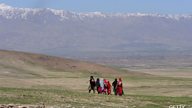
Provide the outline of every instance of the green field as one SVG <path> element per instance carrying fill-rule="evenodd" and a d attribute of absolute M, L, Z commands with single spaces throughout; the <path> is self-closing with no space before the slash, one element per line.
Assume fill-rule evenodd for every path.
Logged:
<path fill-rule="evenodd" d="M 67 106 L 74 107 L 88 107 L 86 108 L 95 107 L 100 107 L 105 108 L 109 107 L 116 108 L 122 107 L 123 108 L 129 107 L 134 108 L 134 107 L 139 108 L 165 108 L 169 106 L 169 105 L 178 104 L 185 104 L 190 105 L 192 101 L 191 102 L 191 98 L 187 97 L 173 97 L 159 96 L 139 95 L 126 95 L 122 97 L 114 96 L 112 95 L 110 96 L 93 94 L 83 93 L 75 91 L 70 91 L 62 89 L 50 89 L 52 88 L 47 89 L 27 88 L 0 88 L 1 94 L 2 95 L 0 99 L 1 103 L 5 103 L 10 104 L 8 103 L 21 104 L 32 104 L 45 103 L 47 107 L 48 106 L 52 106 L 69 107 Z"/>
<path fill-rule="evenodd" d="M 192 105 L 192 78 L 188 76 L 192 73 L 188 68 L 186 69 L 181 69 L 186 72 L 188 77 L 180 76 L 178 75 L 183 73 L 178 69 L 173 70 L 171 71 L 167 69 L 167 76 L 165 73 L 161 74 L 162 70 L 156 70 L 156 73 L 153 74 L 154 69 L 149 70 L 140 69 L 129 71 L 116 68 L 113 68 L 113 74 L 109 69 L 99 65 L 95 65 L 83 64 L 76 64 L 76 61 L 71 62 L 67 62 L 68 65 L 72 65 L 76 69 L 71 69 L 71 66 L 63 68 L 66 64 L 66 60 L 62 60 L 58 62 L 55 61 L 54 57 L 50 57 L 48 60 L 42 59 L 42 55 L 35 55 L 38 57 L 32 57 L 27 54 L 16 54 L 13 52 L 5 52 L 7 53 L 1 52 L 0 55 L 0 104 L 19 104 L 30 105 L 45 104 L 47 108 L 52 107 L 59 108 L 57 107 L 68 108 L 167 108 L 171 105 Z M 103 95 L 88 93 L 89 77 L 91 75 L 98 77 L 107 78 L 111 83 L 115 77 L 122 77 L 125 95 L 121 97 L 112 95 Z M 82 68 L 78 68 L 78 66 L 84 66 L 90 67 L 83 70 Z M 44 62 L 49 62 L 53 64 L 44 64 Z M 59 65 L 58 68 L 55 64 Z M 172 72 L 173 76 L 169 73 Z"/>

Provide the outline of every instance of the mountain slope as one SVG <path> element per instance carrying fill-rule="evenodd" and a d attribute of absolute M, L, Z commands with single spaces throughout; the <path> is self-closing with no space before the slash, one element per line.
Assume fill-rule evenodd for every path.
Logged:
<path fill-rule="evenodd" d="M 122 56 L 131 54 L 134 55 L 146 53 L 155 55 L 170 52 L 178 53 L 186 51 L 187 54 L 192 51 L 191 37 L 192 31 L 192 15 L 170 15 L 152 14 L 130 13 L 125 14 L 121 13 L 104 13 L 98 12 L 82 13 L 78 13 L 60 10 L 48 9 L 40 9 L 18 8 L 11 7 L 1 3 L 0 8 L 0 48 L 5 49 L 41 53 L 48 54 L 71 57 L 77 56 L 80 57 L 109 56 Z"/>
<path fill-rule="evenodd" d="M 63 75 L 62 77 L 76 77 L 94 75 L 100 76 L 101 75 L 115 75 L 122 74 L 118 70 L 114 69 L 104 66 L 91 63 L 74 60 L 61 58 L 57 57 L 48 56 L 44 55 L 27 53 L 21 52 L 8 51 L 0 50 L 0 77 L 4 78 L 9 77 L 18 78 L 16 77 L 23 78 L 43 77 L 61 77 L 61 76 L 58 75 Z"/>

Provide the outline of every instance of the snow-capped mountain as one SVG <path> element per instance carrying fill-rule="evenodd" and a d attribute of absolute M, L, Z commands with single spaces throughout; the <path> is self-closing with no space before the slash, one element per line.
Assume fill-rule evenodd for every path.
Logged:
<path fill-rule="evenodd" d="M 192 42 L 192 15 L 171 15 L 153 14 L 131 13 L 106 13 L 98 12 L 80 13 L 61 10 L 49 9 L 50 8 L 43 9 L 17 8 L 9 6 L 4 4 L 0 4 L 0 49 L 7 49 L 27 51 L 41 53 L 45 53 L 61 55 L 75 55 L 86 56 L 83 54 L 89 54 L 86 52 L 107 52 L 112 53 L 119 52 L 134 53 L 132 54 L 145 52 L 156 53 L 170 51 L 186 51 L 191 50 L 192 45 L 191 40 Z"/>
<path fill-rule="evenodd" d="M 61 20 L 73 18 L 80 18 L 78 19 L 87 18 L 91 18 L 98 17 L 102 18 L 115 17 L 125 17 L 123 18 L 132 17 L 148 17 L 155 17 L 171 19 L 177 20 L 184 19 L 191 19 L 192 17 L 192 15 L 170 15 L 152 14 L 134 13 L 123 13 L 125 14 L 119 13 L 108 14 L 106 13 L 97 12 L 81 13 L 69 12 L 62 10 L 57 10 L 48 8 L 44 9 L 40 9 L 24 8 L 16 8 L 9 6 L 5 4 L 0 4 L 0 15 L 6 18 L 10 19 L 14 18 L 13 19 L 21 18 L 26 19 L 32 15 L 39 15 L 44 13 L 45 12 L 46 12 L 52 15 L 58 16 Z"/>

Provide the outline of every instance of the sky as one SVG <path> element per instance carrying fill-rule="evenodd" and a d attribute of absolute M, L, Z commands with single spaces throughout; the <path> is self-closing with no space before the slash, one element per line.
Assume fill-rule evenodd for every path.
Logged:
<path fill-rule="evenodd" d="M 0 0 L 0 3 L 3 3 L 14 7 L 31 8 L 49 8 L 60 9 L 69 11 L 80 12 L 95 12 L 95 11 L 111 13 L 138 13 L 136 12 L 143 13 L 151 13 L 170 14 L 192 14 L 192 0 Z"/>

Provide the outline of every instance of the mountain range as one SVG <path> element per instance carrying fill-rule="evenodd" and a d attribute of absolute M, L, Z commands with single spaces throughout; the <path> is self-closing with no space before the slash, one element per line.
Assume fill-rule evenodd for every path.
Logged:
<path fill-rule="evenodd" d="M 61 56 L 70 57 L 88 58 L 97 57 L 124 57 L 129 56 L 150 55 L 165 55 L 170 54 L 187 55 L 191 55 L 192 49 L 192 15 L 179 15 L 138 13 L 112 13 L 92 12 L 82 13 L 60 10 L 51 9 L 47 8 L 42 9 L 20 8 L 12 7 L 5 4 L 0 4 L 0 49 L 22 51 L 38 53 Z"/>

